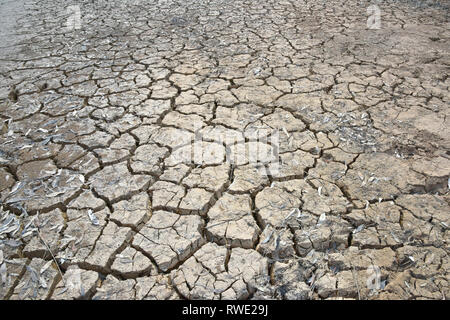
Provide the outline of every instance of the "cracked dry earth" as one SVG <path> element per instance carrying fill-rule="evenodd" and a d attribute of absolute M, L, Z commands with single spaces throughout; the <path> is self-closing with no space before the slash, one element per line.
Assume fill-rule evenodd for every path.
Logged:
<path fill-rule="evenodd" d="M 380 1 L 381 30 L 367 29 L 367 1 L 213 1 L 29 1 L 1 1 L 0 8 L 8 19 L 2 27 L 0 58 L 0 113 L 2 129 L 0 139 L 0 299 L 445 299 L 449 297 L 449 179 L 450 166 L 449 97 L 450 33 L 447 6 L 431 1 L 420 7 L 409 1 Z M 247 154 L 234 164 L 224 161 L 224 153 L 242 154 L 251 143 L 264 150 L 279 147 L 280 170 L 276 171 L 266 162 L 255 167 Z M 175 155 L 200 142 L 208 156 L 186 164 Z M 280 130 L 278 146 L 254 140 L 255 130 Z M 68 5 L 80 5 L 81 28 L 67 28 Z M 202 135 L 203 143 L 193 139 Z"/>

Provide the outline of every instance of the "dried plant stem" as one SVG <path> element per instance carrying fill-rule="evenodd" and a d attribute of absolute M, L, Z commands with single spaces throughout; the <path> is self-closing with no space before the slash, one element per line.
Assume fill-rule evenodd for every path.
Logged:
<path fill-rule="evenodd" d="M 34 223 L 34 220 L 33 223 L 36 227 L 37 229 L 37 233 L 40 239 L 46 247 L 47 249 L 50 253 L 56 265 L 61 276 L 61 281 L 62 279 L 64 286 L 65 284 L 64 277 L 62 272 L 57 261 L 50 248 L 45 241 L 41 235 L 39 229 Z"/>
<path fill-rule="evenodd" d="M 357 288 L 358 296 L 358 300 L 361 300 L 359 285 L 357 280 L 355 276 L 355 270 L 352 264 L 352 272 L 353 278 Z"/>

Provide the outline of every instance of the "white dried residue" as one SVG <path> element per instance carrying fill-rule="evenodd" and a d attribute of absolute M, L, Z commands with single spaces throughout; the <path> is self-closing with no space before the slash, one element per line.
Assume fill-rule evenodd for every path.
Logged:
<path fill-rule="evenodd" d="M 41 268 L 40 273 L 41 274 L 42 274 L 49 268 L 53 261 L 51 260 L 49 261 Z"/>
<path fill-rule="evenodd" d="M 6 285 L 7 281 L 7 271 L 6 262 L 4 262 L 0 264 L 0 277 L 2 285 L 2 286 Z"/>
<path fill-rule="evenodd" d="M 90 210 L 89 208 L 88 212 L 88 216 L 90 220 L 93 225 L 97 226 L 99 225 L 99 221 L 91 208 Z"/>
<path fill-rule="evenodd" d="M 354 234 L 355 234 L 362 231 L 365 227 L 365 226 L 366 225 L 362 224 L 360 225 L 351 232 Z"/>
<path fill-rule="evenodd" d="M 1 243 L 8 246 L 8 247 L 15 248 L 19 247 L 20 246 L 23 244 L 20 240 L 12 239 L 5 239 L 0 242 Z"/>
<path fill-rule="evenodd" d="M 303 217 L 304 216 L 305 216 L 299 209 L 296 217 L 298 219 L 299 219 Z"/>
<path fill-rule="evenodd" d="M 11 237 L 15 236 L 18 232 L 20 229 L 21 224 L 17 216 L 11 213 L 7 212 L 3 212 L 3 213 L 0 219 L 0 237 L 5 235 L 9 235 Z"/>
<path fill-rule="evenodd" d="M 274 238 L 275 246 L 275 250 L 274 248 L 275 253 L 274 253 L 276 256 L 279 250 L 280 240 L 281 240 L 279 235 L 276 233 Z"/>
<path fill-rule="evenodd" d="M 40 276 L 39 281 L 39 283 L 41 287 L 46 288 L 48 287 L 47 283 L 44 277 L 42 276 Z"/>
<path fill-rule="evenodd" d="M 268 243 L 270 240 L 273 234 L 273 231 L 271 231 L 267 237 L 260 243 L 263 244 Z"/>
<path fill-rule="evenodd" d="M 391 235 L 397 243 L 401 243 L 401 240 L 391 231 L 390 233 Z"/>
<path fill-rule="evenodd" d="M 71 177 L 67 179 L 66 183 L 69 183 L 73 181 L 76 177 L 77 176 L 73 175 Z"/>
<path fill-rule="evenodd" d="M 295 209 L 292 209 L 288 215 L 284 218 L 283 223 L 287 221 L 295 212 L 299 211 L 299 209 L 297 208 L 293 208 Z"/>
<path fill-rule="evenodd" d="M 46 195 L 47 198 L 51 198 L 56 197 L 60 195 L 65 193 L 65 191 L 55 191 L 57 192 L 53 192 Z"/>
<path fill-rule="evenodd" d="M 70 242 L 78 240 L 75 238 L 77 237 L 67 235 L 66 234 L 62 240 L 61 238 L 60 244 L 60 248 L 62 249 L 69 244 L 70 244 Z"/>
<path fill-rule="evenodd" d="M 133 259 L 131 257 L 120 254 L 119 253 L 116 257 L 120 260 L 121 263 L 125 264 L 132 263 L 133 261 Z"/>
<path fill-rule="evenodd" d="M 255 76 L 259 75 L 261 72 L 262 71 L 261 68 L 258 67 L 252 70 L 252 71 Z"/>
<path fill-rule="evenodd" d="M 326 214 L 327 213 L 322 213 L 319 218 L 318 220 L 318 224 L 322 224 L 326 222 L 327 219 Z"/>
<path fill-rule="evenodd" d="M 19 295 L 20 298 L 36 298 L 40 287 L 47 289 L 48 287 L 48 277 L 45 276 L 46 272 L 50 266 L 52 261 L 49 261 L 43 266 L 39 272 L 35 269 L 29 266 L 26 266 L 26 270 L 27 270 L 30 276 L 28 281 L 22 289 Z"/>
<path fill-rule="evenodd" d="M 365 176 L 359 172 L 358 171 L 358 175 L 361 181 L 364 181 L 365 180 Z"/>
<path fill-rule="evenodd" d="M 17 182 L 13 187 L 10 192 L 10 196 L 11 195 L 15 193 L 23 187 L 24 183 L 22 182 Z"/>
<path fill-rule="evenodd" d="M 261 243 L 262 244 L 268 243 L 270 240 L 272 236 L 274 231 L 272 229 L 266 237 L 265 237 Z M 268 230 L 268 229 L 267 225 L 263 232 L 263 234 L 266 234 Z"/>
<path fill-rule="evenodd" d="M 411 289 L 410 286 L 407 281 L 404 281 L 405 286 L 409 289 Z"/>
<path fill-rule="evenodd" d="M 314 272 L 311 277 L 307 280 L 307 285 L 308 283 L 310 287 L 313 287 L 314 285 L 315 280 L 315 276 L 316 276 Z"/>
<path fill-rule="evenodd" d="M 35 222 L 38 218 L 38 216 L 34 217 L 24 226 L 24 227 L 20 235 L 20 238 L 25 239 L 23 238 L 34 235 L 34 233 L 38 231 Z"/>
<path fill-rule="evenodd" d="M 392 179 L 392 177 L 381 177 L 371 176 L 368 180 L 369 183 L 375 183 L 375 184 L 379 182 L 380 181 L 386 181 L 384 182 L 391 181 Z"/>

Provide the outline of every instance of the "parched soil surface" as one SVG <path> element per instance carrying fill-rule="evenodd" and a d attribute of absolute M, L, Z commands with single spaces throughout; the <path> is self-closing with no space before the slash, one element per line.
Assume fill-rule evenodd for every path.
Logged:
<path fill-rule="evenodd" d="M 450 296 L 449 227 L 450 124 L 449 91 L 450 40 L 449 7 L 446 1 L 258 0 L 147 0 L 121 1 L 3 0 L 0 45 L 0 299 L 446 299 Z M 253 150 L 277 151 L 278 168 L 271 162 L 251 161 Z M 256 132 L 279 132 L 277 144 L 257 138 Z M 377 29 L 367 27 L 376 11 L 379 7 L 381 27 Z M 181 155 L 192 154 L 193 146 L 202 152 L 187 162 Z M 229 155 L 237 156 L 238 162 L 227 161 Z"/>

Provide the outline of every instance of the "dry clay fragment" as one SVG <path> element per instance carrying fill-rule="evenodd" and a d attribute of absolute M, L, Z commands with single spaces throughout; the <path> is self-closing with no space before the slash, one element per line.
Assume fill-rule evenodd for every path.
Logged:
<path fill-rule="evenodd" d="M 86 259 L 84 263 L 95 269 L 100 270 L 107 268 L 112 259 L 114 255 L 124 244 L 131 239 L 132 235 L 132 230 L 127 227 L 118 227 L 114 222 L 109 222 L 103 230 L 101 235 L 96 242 L 94 247 L 92 251 Z"/>
<path fill-rule="evenodd" d="M 236 246 L 246 248 L 252 248 L 258 236 L 259 229 L 252 215 L 251 202 L 250 196 L 246 195 L 232 195 L 227 193 L 222 196 L 208 212 L 208 216 L 210 219 L 206 228 L 209 235 L 211 237 L 218 240 L 221 244 L 228 244 L 232 246 Z"/>
<path fill-rule="evenodd" d="M 102 170 L 94 174 L 90 179 L 92 182 L 92 186 L 99 195 L 107 198 L 112 201 L 125 197 L 131 193 L 143 190 L 147 187 L 152 179 L 151 177 L 144 175 L 133 175 L 129 172 L 126 163 L 121 163 L 106 167 Z"/>
<path fill-rule="evenodd" d="M 151 214 L 151 205 L 149 197 L 146 193 L 141 193 L 132 197 L 128 200 L 124 200 L 114 204 L 113 206 L 114 210 L 110 217 L 111 220 L 117 222 L 119 225 L 133 227 L 137 227 L 139 224 L 148 220 Z"/>
<path fill-rule="evenodd" d="M 156 267 L 152 264 L 151 260 L 142 253 L 131 247 L 127 247 L 126 249 L 119 254 L 116 255 L 113 263 L 111 267 L 112 271 L 119 273 L 123 276 L 128 277 L 135 277 L 141 274 L 150 272 L 151 275 L 156 274 Z"/>
<path fill-rule="evenodd" d="M 179 262 L 184 260 L 199 248 L 205 241 L 200 231 L 204 223 L 202 219 L 198 216 L 182 216 L 172 213 L 164 211 L 155 211 L 151 218 L 141 230 L 135 235 L 132 245 L 138 247 L 152 257 L 160 269 L 165 271 L 173 267 Z"/>
<path fill-rule="evenodd" d="M 27 264 L 25 273 L 20 280 L 18 285 L 14 289 L 12 296 L 9 298 L 12 300 L 43 300 L 48 298 L 57 282 L 59 281 L 60 275 L 55 267 L 52 266 L 46 269 L 42 274 L 38 272 L 46 265 L 47 261 L 37 258 L 33 258 L 28 266 Z"/>
<path fill-rule="evenodd" d="M 263 288 L 269 284 L 267 259 L 252 249 L 232 248 L 228 264 L 228 272 L 225 267 L 227 259 L 227 249 L 216 244 L 212 243 L 207 243 L 182 265 L 171 273 L 172 282 L 182 296 L 189 299 L 244 299 L 259 288 Z"/>
<path fill-rule="evenodd" d="M 97 283 L 99 276 L 97 272 L 89 270 L 85 270 L 81 269 L 76 266 L 70 266 L 64 273 L 63 281 L 60 281 L 56 287 L 51 299 L 62 300 L 71 300 L 80 299 L 86 296 L 88 293 L 93 291 Z"/>

